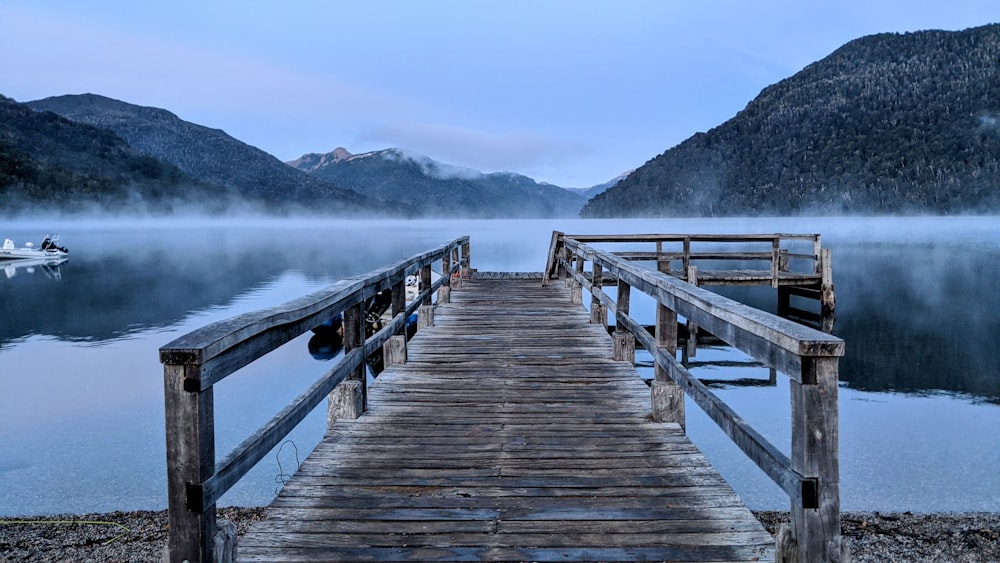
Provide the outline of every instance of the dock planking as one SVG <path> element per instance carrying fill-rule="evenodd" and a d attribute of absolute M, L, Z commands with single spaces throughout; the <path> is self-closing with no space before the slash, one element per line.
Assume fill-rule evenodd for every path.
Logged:
<path fill-rule="evenodd" d="M 368 390 L 368 410 L 356 420 L 338 420 L 271 505 L 266 519 L 254 525 L 239 542 L 240 561 L 754 561 L 774 559 L 774 541 L 675 423 L 654 423 L 650 417 L 650 390 L 630 363 L 612 361 L 613 343 L 603 326 L 590 324 L 587 310 L 571 303 L 570 290 L 554 283 L 543 287 L 537 275 L 479 274 L 451 292 L 450 303 L 437 306 L 433 326 L 422 330 L 408 344 L 407 363 L 388 367 Z"/>

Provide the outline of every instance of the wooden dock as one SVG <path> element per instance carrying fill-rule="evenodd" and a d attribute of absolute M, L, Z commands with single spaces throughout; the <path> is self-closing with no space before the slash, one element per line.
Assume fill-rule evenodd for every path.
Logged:
<path fill-rule="evenodd" d="M 792 261 L 805 262 L 804 275 L 821 279 L 812 289 L 827 312 L 834 305 L 829 250 L 820 248 L 818 235 L 593 235 L 573 237 L 554 231 L 543 274 L 473 273 L 469 237 L 465 236 L 280 305 L 212 323 L 181 336 L 159 349 L 164 372 L 169 532 L 165 558 L 173 563 L 249 561 L 634 561 L 843 560 L 839 511 L 838 361 L 845 351 L 842 339 L 780 316 Z M 322 327 L 328 338 L 340 338 L 344 350 L 308 388 L 217 462 L 214 411 L 214 385 L 276 349 Z M 681 318 L 689 336 L 710 335 L 789 379 L 790 445 L 776 447 L 687 369 L 688 350 L 677 359 Z M 276 499 L 267 517 L 240 539 L 232 522 L 218 521 L 216 507 L 221 497 L 322 403 L 328 403 L 328 433 Z M 791 518 L 773 540 L 684 434 L 686 404 L 696 404 L 789 498 Z M 749 242 L 769 244 L 770 285 L 779 291 L 779 315 L 757 310 L 698 286 L 696 260 L 711 265 L 725 256 L 744 264 L 760 261 L 765 252 L 691 252 L 691 243 Z M 652 331 L 638 322 L 631 311 L 633 293 L 651 298 L 656 320 Z M 633 368 L 638 346 L 652 356 L 655 378 L 647 385 Z M 653 252 L 613 252 L 586 243 L 655 244 Z M 802 254 L 783 247 L 784 240 L 812 240 L 812 253 Z M 387 366 L 369 390 L 366 364 Z M 669 274 L 676 259 L 687 273 L 683 280 Z M 616 319 L 613 335 L 607 334 L 610 314 Z M 614 298 L 602 290 L 614 279 Z M 415 337 L 409 320 L 418 312 Z M 406 291 L 416 279 L 417 294 Z"/>
<path fill-rule="evenodd" d="M 685 435 L 679 424 L 651 422 L 650 391 L 630 362 L 612 361 L 612 341 L 603 325 L 591 324 L 587 309 L 571 302 L 571 291 L 562 284 L 541 285 L 541 276 L 480 275 L 464 282 L 434 313 L 434 326 L 419 332 L 408 344 L 406 363 L 388 367 L 368 389 L 367 411 L 356 420 L 338 420 L 272 505 L 266 518 L 239 540 L 238 557 L 244 561 L 753 561 L 774 559 L 774 541 Z"/>

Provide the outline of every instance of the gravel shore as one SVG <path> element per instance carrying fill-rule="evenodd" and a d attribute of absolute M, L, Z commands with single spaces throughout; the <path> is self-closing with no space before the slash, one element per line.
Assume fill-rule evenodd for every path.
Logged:
<path fill-rule="evenodd" d="M 167 533 L 166 512 L 140 512 L 18 518 L 0 518 L 0 563 L 34 562 L 160 562 Z M 1000 513 L 931 514 L 848 512 L 842 514 L 842 528 L 845 540 L 850 546 L 853 561 L 895 561 L 1000 562 Z M 219 518 L 234 521 L 241 535 L 251 523 L 263 517 L 265 508 L 224 508 L 219 510 Z M 757 517 L 772 534 L 776 533 L 778 525 L 788 519 L 788 512 L 756 512 Z"/>

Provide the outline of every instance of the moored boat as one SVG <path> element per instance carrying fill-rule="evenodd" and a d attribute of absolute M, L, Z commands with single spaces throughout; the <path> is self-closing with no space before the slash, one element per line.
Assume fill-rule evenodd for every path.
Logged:
<path fill-rule="evenodd" d="M 0 247 L 0 260 L 49 259 L 56 259 L 64 257 L 68 254 L 68 249 L 58 245 L 59 237 L 51 235 L 46 235 L 39 248 L 35 248 L 32 242 L 27 243 L 22 247 L 16 247 L 14 241 L 10 239 L 4 239 L 3 247 Z"/>

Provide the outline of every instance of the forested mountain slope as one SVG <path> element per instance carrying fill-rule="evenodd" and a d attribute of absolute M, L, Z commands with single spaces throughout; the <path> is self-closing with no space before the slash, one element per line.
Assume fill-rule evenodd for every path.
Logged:
<path fill-rule="evenodd" d="M 383 214 L 389 212 L 386 205 L 308 175 L 285 164 L 270 154 L 236 139 L 222 131 L 184 121 L 167 110 L 136 105 L 93 94 L 52 97 L 28 103 L 33 109 L 53 112 L 72 120 L 113 131 L 140 152 L 171 164 L 198 179 L 227 188 L 249 203 L 264 203 L 271 212 L 284 207 L 291 210 L 304 208 L 335 213 Z"/>
<path fill-rule="evenodd" d="M 72 121 L 50 112 L 41 112 L 0 95 L 0 211 L 11 213 L 35 211 L 55 212 L 114 211 L 168 212 L 191 198 L 201 200 L 211 196 L 225 197 L 224 189 L 203 183 L 171 165 L 137 151 L 112 131 Z"/>
<path fill-rule="evenodd" d="M 736 116 L 706 133 L 699 133 L 644 164 L 616 186 L 590 200 L 581 213 L 584 217 L 766 215 L 822 213 L 878 214 L 887 213 L 953 214 L 1000 211 L 1000 25 L 990 25 L 958 32 L 932 31 L 902 34 L 880 34 L 855 40 L 791 77 L 765 89 Z"/>

